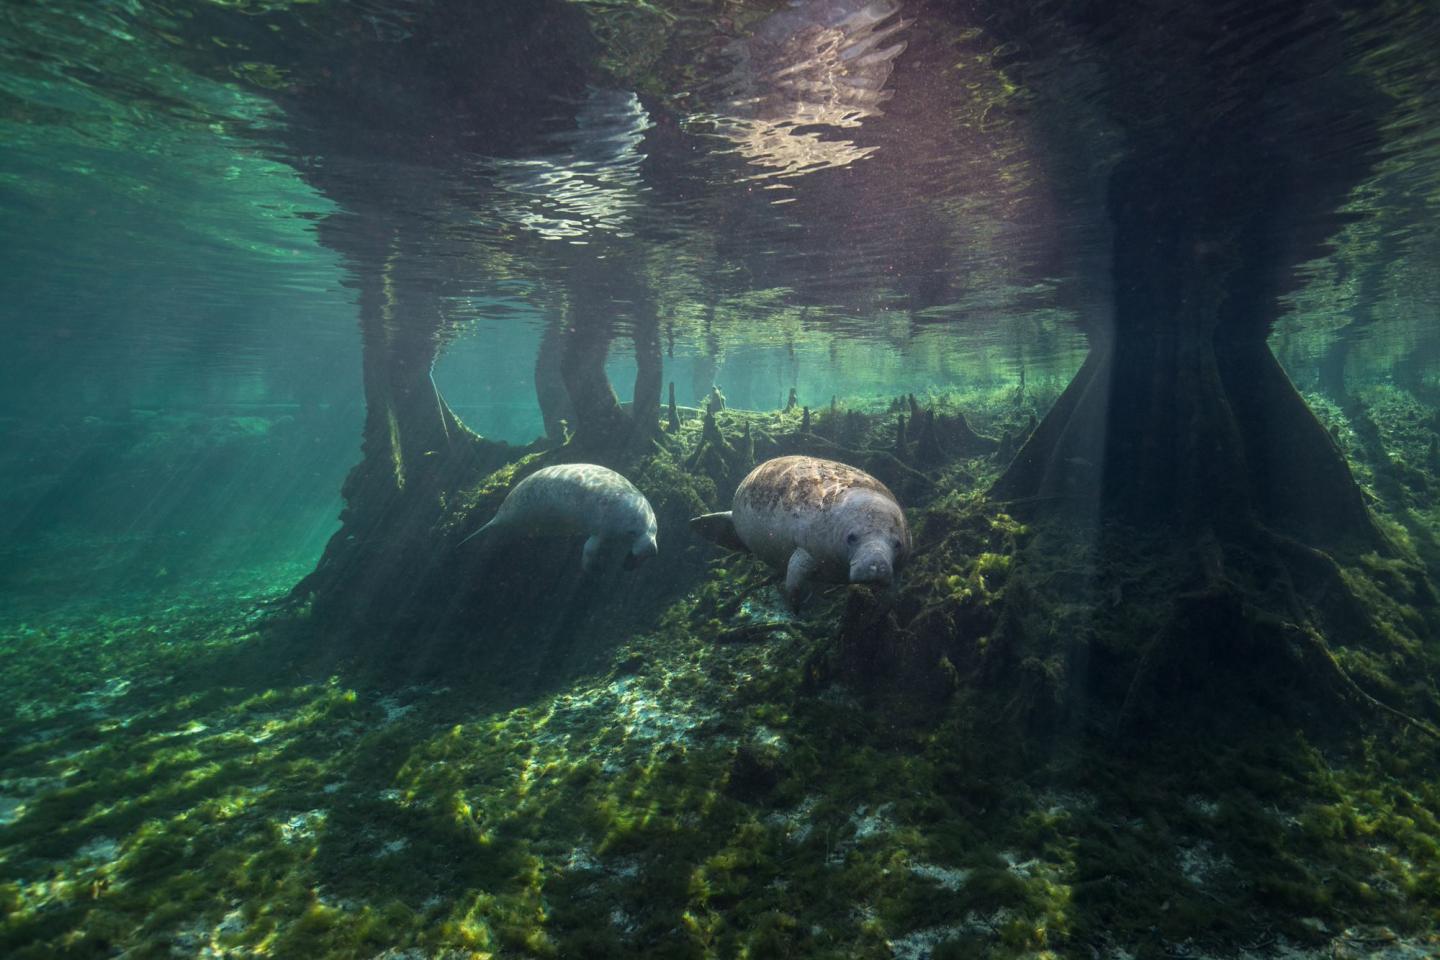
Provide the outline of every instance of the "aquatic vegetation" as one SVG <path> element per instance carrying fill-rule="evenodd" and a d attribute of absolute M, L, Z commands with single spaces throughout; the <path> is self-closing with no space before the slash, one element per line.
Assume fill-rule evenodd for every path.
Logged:
<path fill-rule="evenodd" d="M 7 886 L 6 938 L 13 956 L 65 955 L 113 942 L 145 955 L 214 944 L 217 949 L 325 956 L 400 946 L 530 956 L 604 953 L 665 956 L 785 950 L 820 956 L 900 956 L 910 943 L 1010 957 L 1085 944 L 1202 941 L 1247 933 L 1247 911 L 1266 910 L 1292 943 L 1326 942 L 1358 921 L 1422 930 L 1437 916 L 1432 864 L 1440 827 L 1426 811 L 1434 797 L 1392 783 L 1375 790 L 1374 772 L 1405 776 L 1381 755 L 1343 772 L 1312 746 L 1258 755 L 1226 750 L 1199 765 L 1182 756 L 1142 777 L 1119 759 L 1058 757 L 1053 768 L 1019 776 L 983 759 L 990 748 L 967 737 L 963 710 L 929 728 L 890 728 L 838 692 L 793 700 L 795 644 L 686 646 L 655 635 L 616 655 L 644 657 L 647 669 L 584 681 L 566 693 L 497 715 L 474 710 L 458 692 L 416 687 L 385 701 L 332 687 L 300 687 L 163 707 L 132 721 L 163 736 L 138 749 L 105 748 L 80 762 L 79 780 L 101 776 L 120 809 L 76 821 L 65 792 L 41 800 L 26 831 L 6 834 L 7 865 L 54 864 L 58 879 Z M 202 775 L 182 793 L 156 795 L 145 787 L 176 772 L 163 764 L 185 764 Z M 166 734 L 209 722 L 185 747 Z M 60 823 L 64 843 L 41 840 Z M 124 773 L 160 761 L 149 776 Z"/>
<path fill-rule="evenodd" d="M 893 608 L 918 638 L 941 636 L 945 670 L 920 646 L 891 651 L 903 663 L 872 677 L 845 668 L 846 619 L 872 601 L 864 588 L 831 587 L 798 619 L 780 605 L 773 573 L 749 559 L 701 565 L 691 588 L 645 627 L 607 648 L 599 664 L 506 704 L 478 696 L 477 676 L 365 687 L 303 668 L 306 620 L 276 634 L 260 630 L 245 590 L 229 608 L 181 603 L 116 619 L 71 620 L 63 637 L 74 655 L 60 675 L 37 644 L 7 646 L 4 798 L 1 946 L 9 957 L 82 956 L 119 948 L 134 956 L 219 953 L 291 956 L 607 956 L 1026 957 L 1113 950 L 1154 957 L 1182 944 L 1223 954 L 1266 937 L 1303 955 L 1384 943 L 1423 945 L 1440 919 L 1440 823 L 1427 743 L 1379 730 L 1351 750 L 1268 725 L 1265 736 L 1175 741 L 1143 764 L 1087 722 L 1039 748 L 1024 729 L 994 722 L 1026 687 L 996 687 L 997 667 L 1016 658 L 1005 623 L 1017 594 L 1060 635 L 1085 633 L 1093 653 L 1125 649 L 1159 614 L 1144 598 L 1171 589 L 1143 565 L 1147 553 L 1086 550 L 1044 524 L 1022 523 L 973 492 L 948 491 L 912 505 L 917 551 Z M 1420 623 L 1401 601 L 1409 567 L 1377 556 L 1343 574 L 1357 595 L 1394 630 L 1379 641 L 1424 657 L 1411 639 Z M 684 448 L 642 459 L 635 482 L 683 514 L 715 496 L 714 480 L 683 469 Z M 1350 673 L 1378 695 L 1399 694 L 1390 656 L 1346 646 L 1337 652 Z M 801 442 L 782 416 L 726 411 L 728 433 L 746 421 L 757 444 Z M 1079 676 L 1026 639 L 1039 687 Z M 936 695 L 917 704 L 908 677 L 944 678 Z M 55 630 L 62 621 L 31 620 L 15 639 Z M 678 442 L 699 443 L 702 424 L 687 421 Z"/>
<path fill-rule="evenodd" d="M 1436 163 L 1435 23 L 1401 0 L 1217 5 L 1158 0 L 1073 4 L 613 0 L 111 3 L 54 0 L 5 11 L 0 219 L 20 242 L 7 262 L 0 510 L 7 520 L 0 588 L 0 956 L 13 957 L 589 958 L 1401 958 L 1440 952 L 1440 500 Z M 727 509 L 756 464 L 790 455 L 844 463 L 885 484 L 901 507 L 863 569 L 791 609 L 776 562 L 718 554 L 688 532 L 689 518 Z M 642 570 L 575 561 L 581 545 L 520 518 L 504 541 L 466 540 L 532 479 L 577 463 L 613 469 L 645 497 Z"/>

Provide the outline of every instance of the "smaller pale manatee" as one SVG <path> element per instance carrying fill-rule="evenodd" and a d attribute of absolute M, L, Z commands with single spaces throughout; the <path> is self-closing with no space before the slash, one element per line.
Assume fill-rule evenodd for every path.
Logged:
<path fill-rule="evenodd" d="M 595 464 L 567 464 L 542 468 L 524 479 L 509 492 L 494 518 L 460 543 L 482 535 L 588 535 L 582 554 L 582 568 L 588 572 L 595 569 L 605 547 L 618 543 L 628 549 L 623 565 L 630 570 L 657 553 L 657 521 L 649 501 L 629 480 L 613 470 Z"/>

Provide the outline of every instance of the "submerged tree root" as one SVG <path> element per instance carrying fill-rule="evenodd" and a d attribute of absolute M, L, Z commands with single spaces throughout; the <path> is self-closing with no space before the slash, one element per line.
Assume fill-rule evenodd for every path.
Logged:
<path fill-rule="evenodd" d="M 1337 690 L 1354 703 L 1385 714 L 1433 739 L 1440 740 L 1440 729 L 1421 719 L 1383 702 L 1362 688 L 1343 667 L 1320 632 L 1308 623 L 1286 623 L 1282 626 L 1297 637 L 1292 638 L 1302 654 L 1302 664 L 1319 674 L 1327 674 Z M 1374 634 L 1375 629 L 1369 612 L 1347 583 L 1339 565 L 1330 554 L 1266 529 L 1265 534 L 1276 551 L 1285 554 L 1293 564 L 1304 565 L 1315 582 L 1322 584 L 1325 591 L 1324 601 L 1332 608 L 1331 616 L 1341 616 L 1346 622 L 1361 625 Z M 1293 583 L 1287 583 L 1287 588 L 1297 607 L 1302 606 Z"/>
<path fill-rule="evenodd" d="M 1115 724 L 1116 734 L 1132 733 L 1158 714 L 1161 699 L 1170 700 L 1182 687 L 1195 694 L 1194 679 L 1222 680 L 1250 689 L 1256 701 L 1280 701 L 1290 708 L 1302 703 L 1321 710 L 1362 711 L 1383 715 L 1438 741 L 1440 730 L 1426 721 L 1381 700 L 1360 686 L 1339 661 L 1315 621 L 1314 605 L 1321 604 L 1320 620 L 1338 621 L 1358 635 L 1378 635 L 1372 617 L 1347 583 L 1337 562 L 1326 553 L 1260 527 L 1250 547 L 1259 547 L 1259 562 L 1273 571 L 1272 585 L 1282 591 L 1284 612 L 1275 612 L 1275 598 L 1263 596 L 1237 582 L 1235 564 L 1226 564 L 1221 543 L 1212 534 L 1201 538 L 1198 561 L 1205 585 L 1176 598 L 1166 625 L 1144 653 L 1131 678 Z M 1293 579 L 1298 570 L 1317 596 L 1307 603 Z"/>
<path fill-rule="evenodd" d="M 1421 719 L 1383 702 L 1361 688 L 1339 662 L 1324 639 L 1312 628 L 1287 623 L 1283 626 L 1293 634 L 1302 655 L 1302 663 L 1320 673 L 1327 673 L 1342 695 L 1362 706 L 1387 715 L 1408 727 L 1417 730 L 1433 740 L 1440 741 L 1440 730 Z"/>
<path fill-rule="evenodd" d="M 1316 628 L 1284 620 L 1251 605 L 1233 587 L 1219 592 L 1205 591 L 1180 597 L 1170 625 L 1146 652 L 1131 679 L 1114 731 L 1122 737 L 1138 730 L 1157 714 L 1158 700 L 1173 693 L 1184 676 L 1217 669 L 1216 659 L 1235 656 L 1262 675 L 1254 680 L 1302 699 L 1320 698 L 1324 707 L 1339 707 L 1350 713 L 1357 709 L 1381 713 L 1440 742 L 1440 730 L 1421 719 L 1382 701 L 1363 689 L 1344 668 Z M 1234 629 L 1225 648 L 1196 636 L 1201 629 Z M 1208 615 L 1199 611 L 1207 605 L 1224 612 Z M 1269 650 L 1255 650 L 1257 644 L 1271 645 Z M 1289 670 L 1289 676 L 1277 675 L 1277 670 Z M 1235 664 L 1218 669 L 1235 669 Z"/>

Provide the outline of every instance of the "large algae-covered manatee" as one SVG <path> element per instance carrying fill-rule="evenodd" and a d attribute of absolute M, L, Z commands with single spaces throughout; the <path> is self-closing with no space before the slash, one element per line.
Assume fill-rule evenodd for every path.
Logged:
<path fill-rule="evenodd" d="M 812 579 L 844 583 L 889 583 L 910 552 L 910 535 L 903 510 L 890 490 L 873 476 L 843 463 L 807 456 L 785 456 L 760 464 L 739 484 L 730 511 L 703 515 L 689 521 L 694 532 L 730 549 L 748 551 L 786 572 L 785 595 L 792 607 L 798 603 L 805 585 Z"/>

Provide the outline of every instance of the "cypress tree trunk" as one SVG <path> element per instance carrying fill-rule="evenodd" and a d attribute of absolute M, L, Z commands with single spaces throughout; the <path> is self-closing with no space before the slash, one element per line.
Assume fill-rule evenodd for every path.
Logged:
<path fill-rule="evenodd" d="M 1383 283 L 1388 266 L 1399 253 L 1398 235 L 1387 231 L 1379 238 L 1374 260 L 1362 273 L 1357 285 L 1355 306 L 1350 320 L 1336 332 L 1319 363 L 1319 388 L 1343 408 L 1349 409 L 1354 402 L 1346 383 L 1345 374 L 1351 348 L 1365 335 L 1376 320 L 1376 307 L 1381 303 Z"/>
<path fill-rule="evenodd" d="M 456 418 L 433 383 L 431 369 L 441 342 L 445 321 L 437 303 L 423 294 L 424 284 L 407 287 L 400 276 L 395 237 L 375 234 L 367 249 L 357 249 L 357 229 L 337 229 L 329 241 L 346 252 L 358 291 L 366 414 L 359 462 L 351 469 L 342 488 L 341 527 L 330 540 L 315 570 L 295 587 L 294 596 L 313 594 L 321 605 L 335 598 L 348 616 L 366 620 L 372 608 L 395 605 L 392 587 L 399 571 L 420 569 L 431 546 L 430 533 L 443 514 L 445 496 L 485 460 L 498 460 L 505 445 L 484 442 Z"/>
<path fill-rule="evenodd" d="M 1015 511 L 1086 522 L 1057 528 L 1087 536 L 1097 565 L 1074 599 L 1089 598 L 1096 637 L 1061 640 L 1020 589 L 1007 606 L 997 668 L 1020 671 L 1000 685 L 1020 684 L 1026 723 L 1071 723 L 1103 704 L 1115 730 L 1153 732 L 1160 721 L 1242 729 L 1255 712 L 1332 720 L 1356 710 L 1415 722 L 1357 685 L 1330 651 L 1330 643 L 1375 647 L 1397 657 L 1331 554 L 1397 553 L 1373 519 L 1342 452 L 1305 404 L 1265 342 L 1293 262 L 1301 223 L 1290 204 L 1311 203 L 1313 183 L 1294 176 L 1274 154 L 1247 165 L 1245 144 L 1221 139 L 1211 151 L 1160 152 L 1121 163 L 1110 180 L 1115 310 L 1109 325 L 1090 331 L 1092 347 L 1080 371 L 991 490 Z M 1152 609 L 1138 617 L 1162 624 L 1153 635 L 1136 637 L 1124 608 L 1137 601 Z M 1409 571 L 1417 604 L 1433 594 L 1419 569 Z M 1026 558 L 1040 584 L 1053 563 L 1044 552 Z M 1137 566 L 1154 570 L 1146 582 L 1121 584 Z M 1041 662 L 1063 665 L 1050 674 L 1032 667 Z"/>
<path fill-rule="evenodd" d="M 569 271 L 569 305 L 560 370 L 574 416 L 575 443 L 582 449 L 617 454 L 632 449 L 643 449 L 658 432 L 663 369 L 659 320 L 652 295 L 627 266 L 593 258 L 573 263 Z M 616 321 L 622 316 L 628 317 L 637 366 L 631 410 L 627 413 L 617 397 L 604 367 L 616 333 Z"/>
<path fill-rule="evenodd" d="M 563 322 L 558 318 L 552 318 L 547 324 L 541 338 L 537 354 L 534 377 L 538 405 L 540 409 L 546 437 L 553 443 L 563 442 L 562 421 L 567 424 L 573 423 L 574 413 L 562 373 L 563 344 L 565 339 Z"/>
<path fill-rule="evenodd" d="M 646 290 L 637 300 L 632 321 L 632 337 L 637 364 L 631 412 L 630 445 L 636 449 L 644 449 L 660 433 L 660 411 L 663 380 L 663 365 L 659 318 L 653 299 Z"/>
<path fill-rule="evenodd" d="M 1352 540 L 1375 544 L 1382 542 L 1341 452 L 1295 390 L 1264 342 L 1289 265 L 1275 216 L 1292 181 L 1272 162 L 1268 176 L 1226 169 L 1219 149 L 1212 156 L 1162 156 L 1124 163 L 1112 176 L 1110 209 L 1114 227 L 1115 317 L 1107 329 L 1091 331 L 1092 350 L 1075 378 L 991 491 L 1000 499 L 1087 510 L 1143 526 L 1160 524 L 1238 534 L 1257 524 L 1291 533 L 1314 545 L 1330 545 Z"/>
<path fill-rule="evenodd" d="M 614 332 L 611 304 L 590 288 L 575 290 L 572 286 L 561 360 L 561 373 L 574 417 L 574 441 L 584 448 L 604 448 L 613 445 L 624 435 L 627 419 L 606 373 L 605 366 Z"/>

